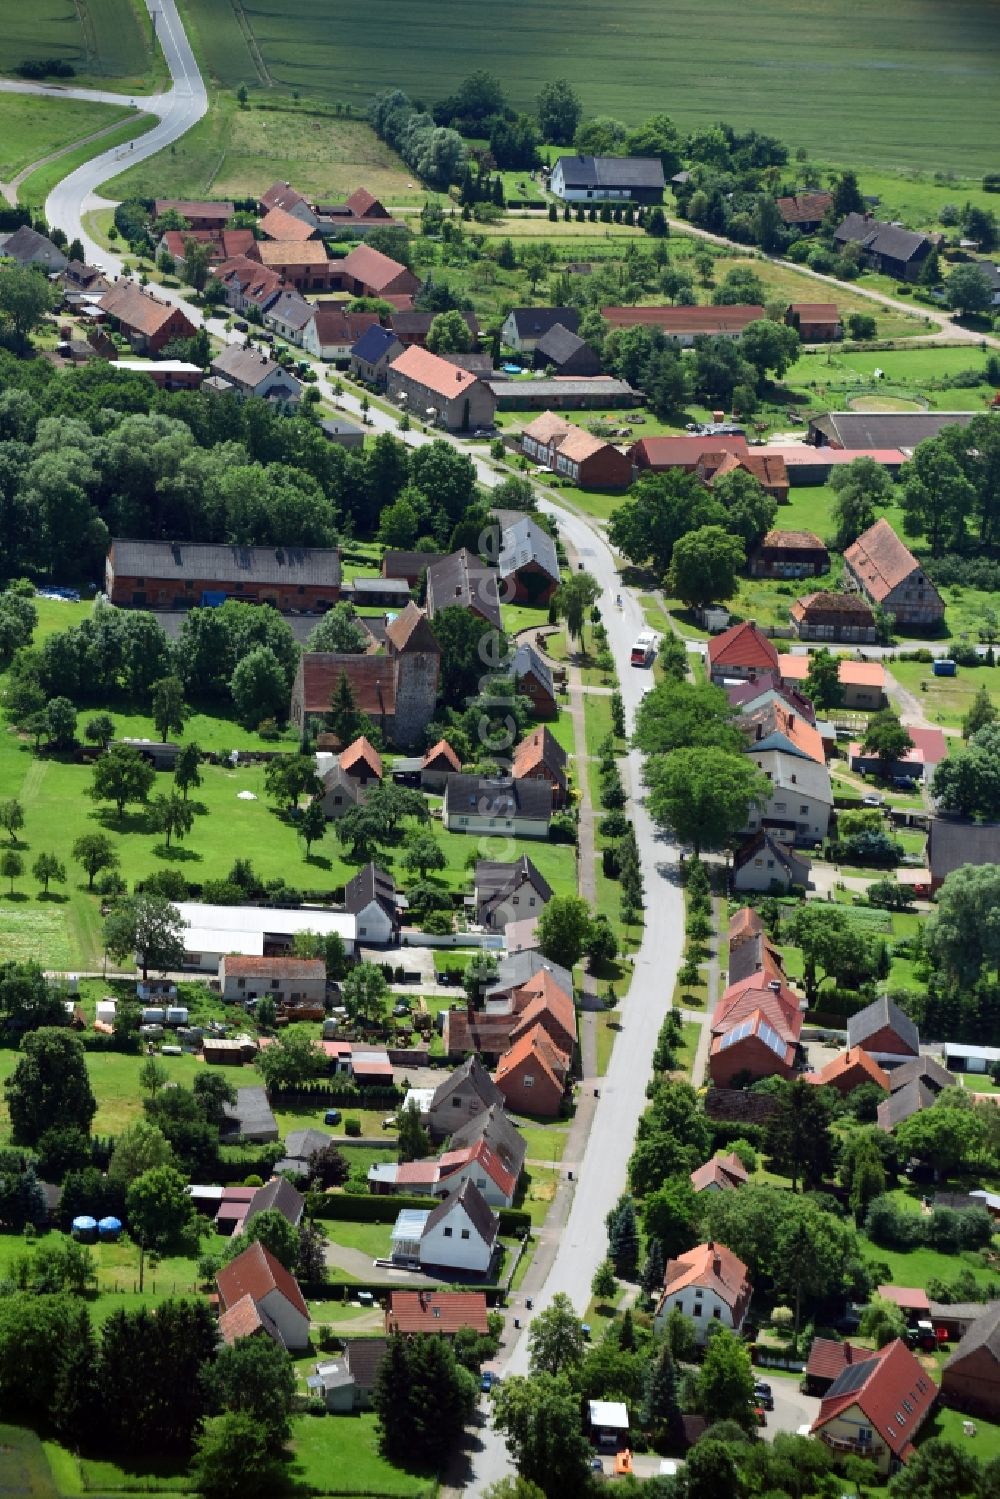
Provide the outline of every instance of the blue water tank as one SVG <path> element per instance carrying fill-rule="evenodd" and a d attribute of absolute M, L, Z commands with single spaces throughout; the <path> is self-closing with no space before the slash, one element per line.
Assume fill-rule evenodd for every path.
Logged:
<path fill-rule="evenodd" d="M 101 1219 L 97 1226 L 101 1240 L 116 1241 L 122 1232 L 122 1223 L 117 1217 L 108 1216 Z"/>
<path fill-rule="evenodd" d="M 957 669 L 956 662 L 951 659 L 939 658 L 934 661 L 932 669 L 934 675 L 942 677 L 954 677 L 957 673 Z"/>
<path fill-rule="evenodd" d="M 82 1238 L 93 1239 L 96 1235 L 98 1228 L 97 1220 L 88 1215 L 80 1215 L 72 1220 L 71 1231 L 74 1238 Z"/>

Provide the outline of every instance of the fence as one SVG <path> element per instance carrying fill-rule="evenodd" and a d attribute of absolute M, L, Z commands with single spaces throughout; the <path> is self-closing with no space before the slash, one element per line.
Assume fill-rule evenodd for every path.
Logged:
<path fill-rule="evenodd" d="M 502 934 L 465 932 L 438 934 L 429 933 L 419 929 L 403 928 L 400 937 L 401 945 L 434 948 L 455 948 L 464 947 L 499 951 L 503 950 L 504 940 Z"/>

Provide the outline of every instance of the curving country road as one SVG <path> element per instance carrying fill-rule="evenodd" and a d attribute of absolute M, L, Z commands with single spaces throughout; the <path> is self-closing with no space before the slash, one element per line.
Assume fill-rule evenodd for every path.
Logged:
<path fill-rule="evenodd" d="M 135 105 L 156 118 L 152 129 L 126 146 L 116 146 L 94 157 L 63 179 L 52 191 L 45 204 L 47 222 L 62 228 L 70 239 L 80 238 L 88 261 L 102 264 L 112 275 L 121 271 L 121 261 L 87 235 L 82 217 L 105 201 L 97 197 L 100 186 L 121 171 L 162 151 L 186 133 L 208 110 L 208 95 L 174 0 L 146 0 L 147 10 L 156 13 L 158 38 L 172 78 L 172 88 L 160 94 L 134 97 L 102 90 L 52 86 L 0 79 L 0 92 L 27 93 L 128 107 Z"/>

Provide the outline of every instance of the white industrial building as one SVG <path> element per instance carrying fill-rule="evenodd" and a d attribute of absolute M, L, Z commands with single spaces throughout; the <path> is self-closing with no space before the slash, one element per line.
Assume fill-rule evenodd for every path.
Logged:
<path fill-rule="evenodd" d="M 287 955 L 297 932 L 311 931 L 323 936 L 334 932 L 340 935 L 348 955 L 354 953 L 357 919 L 349 913 L 316 908 L 278 909 L 268 907 L 211 905 L 191 902 L 175 902 L 176 907 L 184 924 L 185 969 L 217 975 L 222 957 L 231 954 L 253 957 Z"/>

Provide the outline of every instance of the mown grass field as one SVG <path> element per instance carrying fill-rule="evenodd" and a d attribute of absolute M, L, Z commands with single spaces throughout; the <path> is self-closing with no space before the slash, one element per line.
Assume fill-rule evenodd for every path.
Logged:
<path fill-rule="evenodd" d="M 362 121 L 338 117 L 330 106 L 276 100 L 241 111 L 232 98 L 218 95 L 210 112 L 171 149 L 113 178 L 106 190 L 109 197 L 176 195 L 256 198 L 276 181 L 292 181 L 300 191 L 320 202 L 341 200 L 363 184 L 390 206 L 421 203 L 427 195 L 396 154 Z"/>
<path fill-rule="evenodd" d="M 18 191 L 19 202 L 31 208 L 42 210 L 49 193 L 65 177 L 96 154 L 115 147 L 123 147 L 130 141 L 146 133 L 155 122 L 154 117 L 141 111 L 130 111 L 125 119 L 115 127 L 102 134 L 96 139 L 85 139 L 85 143 L 64 151 L 53 160 L 41 165 L 22 182 Z M 101 110 L 116 116 L 122 112 L 115 110 L 107 111 Z"/>
<path fill-rule="evenodd" d="M 0 40 L 0 73 L 10 73 L 27 60 L 61 59 L 72 65 L 77 75 L 70 81 L 73 85 L 110 84 L 124 92 L 140 91 L 166 73 L 158 47 L 154 58 L 152 32 L 145 6 L 138 0 L 34 0 L 29 5 L 5 5 Z"/>
<path fill-rule="evenodd" d="M 19 172 L 51 153 L 69 146 L 81 138 L 127 117 L 129 109 L 74 100 L 3 93 L 0 97 L 0 180 L 9 181 Z"/>
<path fill-rule="evenodd" d="M 1000 43 L 990 0 L 955 0 L 945 8 L 928 0 L 912 0 L 903 10 L 891 0 L 850 0 L 834 9 L 818 0 L 766 0 L 749 16 L 738 0 L 715 0 L 710 6 L 641 0 L 611 13 L 597 3 L 538 5 L 519 0 L 476 23 L 460 0 L 403 11 L 391 0 L 375 0 L 355 12 L 325 0 L 295 10 L 252 0 L 243 6 L 259 53 L 255 57 L 227 0 L 184 0 L 184 14 L 196 24 L 202 60 L 223 86 L 273 87 L 351 104 L 360 112 L 378 87 L 399 87 L 428 102 L 442 97 L 475 68 L 488 68 L 504 82 L 516 107 L 530 107 L 541 84 L 552 77 L 572 76 L 589 114 L 608 113 L 630 122 L 664 107 L 686 128 L 701 128 L 723 119 L 755 126 L 827 158 L 835 141 L 837 159 L 865 165 L 973 172 L 994 167 L 994 143 L 1000 133 L 1000 97 L 995 89 Z"/>

